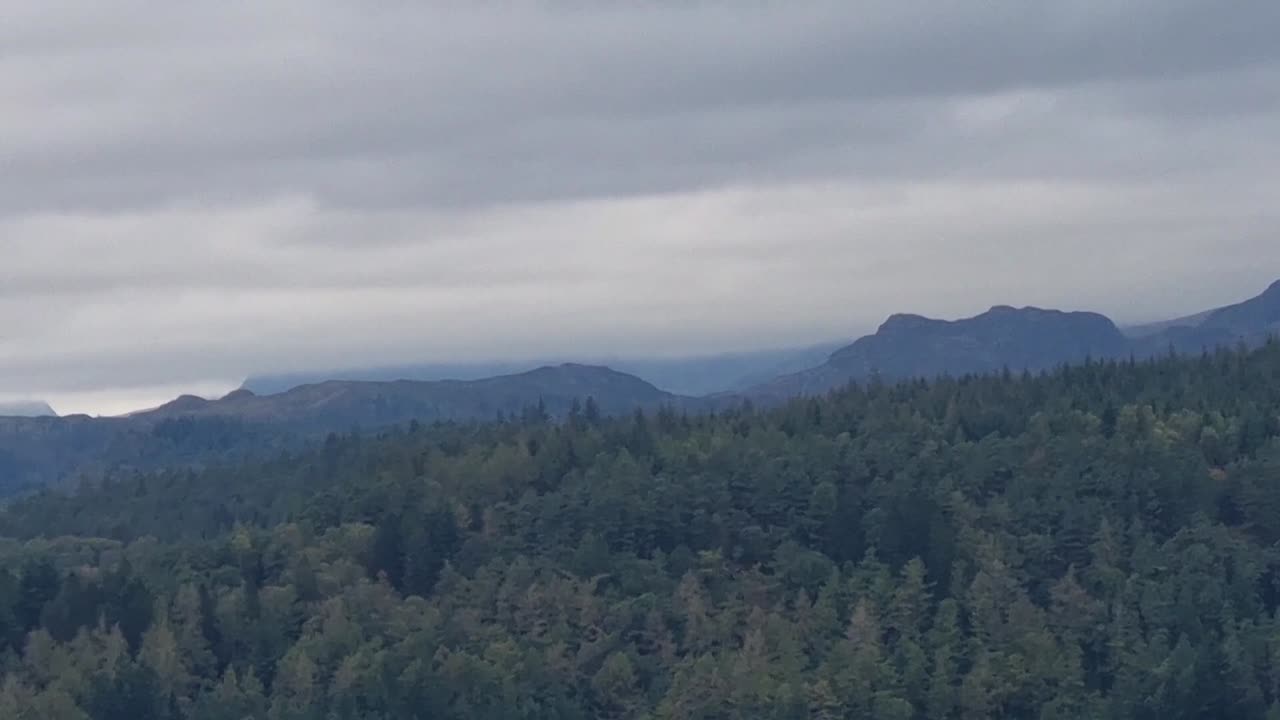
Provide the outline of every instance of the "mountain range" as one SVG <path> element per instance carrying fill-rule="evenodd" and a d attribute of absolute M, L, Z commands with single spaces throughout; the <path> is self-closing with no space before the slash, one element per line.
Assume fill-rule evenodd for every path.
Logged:
<path fill-rule="evenodd" d="M 688 357 L 654 358 L 617 356 L 578 360 L 569 363 L 602 366 L 641 378 L 663 390 L 678 395 L 697 396 L 742 391 L 778 376 L 816 366 L 848 341 L 838 341 L 803 347 L 727 353 Z M 426 363 L 373 367 L 361 367 L 322 371 L 254 375 L 245 380 L 241 388 L 259 395 L 278 394 L 299 386 L 334 381 L 411 381 L 473 380 L 519 374 L 541 367 L 566 364 L 565 360 L 545 359 L 541 361 L 456 363 Z"/>
<path fill-rule="evenodd" d="M 617 415 L 639 410 L 655 410 L 664 406 L 690 410 L 701 409 L 708 401 L 668 393 L 637 377 L 600 366 L 561 364 L 509 375 L 473 380 L 329 381 L 299 386 L 278 394 L 262 396 L 243 388 L 213 402 L 189 395 L 133 418 L 149 421 L 184 418 L 232 418 L 253 423 L 282 425 L 300 431 L 345 429 L 354 426 L 372 428 L 411 421 L 486 420 L 514 415 L 540 404 L 549 417 L 564 417 L 577 402 L 580 407 L 590 397 L 602 415 Z"/>
<path fill-rule="evenodd" d="M 185 395 L 160 407 L 123 417 L 94 419 L 83 415 L 62 417 L 0 417 L 0 495 L 42 485 L 101 475 L 106 472 L 167 465 L 224 461 L 255 452 L 288 448 L 331 432 L 374 429 L 414 421 L 487 421 L 537 408 L 552 418 L 563 418 L 576 407 L 586 413 L 588 401 L 602 416 L 671 407 L 694 413 L 711 407 L 717 401 L 673 395 L 633 376 L 602 367 L 567 364 L 511 375 L 468 381 L 332 381 L 302 386 L 264 397 L 242 388 L 216 401 Z"/>
<path fill-rule="evenodd" d="M 345 378 L 305 383 L 275 392 L 254 392 L 254 387 L 276 390 L 282 377 L 250 379 L 242 388 L 216 401 L 186 395 L 158 408 L 121 418 L 53 417 L 38 407 L 23 413 L 48 417 L 0 417 L 0 494 L 112 472 L 170 464 L 205 464 L 256 452 L 290 448 L 333 432 L 384 427 L 412 421 L 482 421 L 515 415 L 538 405 L 551 418 L 563 417 L 591 398 L 594 411 L 611 415 L 669 407 L 690 413 L 727 408 L 745 400 L 768 405 L 800 396 L 825 393 L 852 382 L 1026 370 L 1035 372 L 1088 359 L 1141 358 L 1169 352 L 1193 353 L 1228 344 L 1255 344 L 1280 331 L 1280 285 L 1279 281 L 1259 295 L 1244 302 L 1160 323 L 1124 329 L 1098 313 L 998 306 L 974 317 L 948 321 L 907 314 L 891 315 L 876 332 L 826 354 L 826 347 L 706 359 L 698 372 L 669 360 L 666 367 L 677 376 L 674 386 L 712 388 L 710 392 L 682 394 L 658 387 L 653 381 L 599 365 L 561 364 L 481 379 L 382 379 L 348 371 Z M 417 375 L 449 371 L 447 366 L 414 366 Z M 722 373 L 715 382 L 713 368 Z"/>

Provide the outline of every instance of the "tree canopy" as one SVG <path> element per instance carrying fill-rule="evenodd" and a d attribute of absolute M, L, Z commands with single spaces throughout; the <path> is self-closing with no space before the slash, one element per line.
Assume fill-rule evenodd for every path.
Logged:
<path fill-rule="evenodd" d="M 22 498 L 0 513 L 0 717 L 186 720 L 476 718 L 1280 718 L 1280 345 L 1140 362 L 1090 362 L 1037 375 L 1011 374 L 863 385 L 774 409 L 691 416 L 668 410 L 609 420 L 585 404 L 557 423 L 538 411 L 491 423 L 411 425 L 372 435 L 334 435 L 312 449 L 216 467 L 148 472 Z"/>

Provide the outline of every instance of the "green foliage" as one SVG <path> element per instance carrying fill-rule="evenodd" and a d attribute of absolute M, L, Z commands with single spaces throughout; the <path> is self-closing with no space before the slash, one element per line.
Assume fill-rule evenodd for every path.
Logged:
<path fill-rule="evenodd" d="M 1274 718 L 1280 710 L 1280 346 L 1142 363 L 1089 363 L 1037 376 L 970 377 L 859 387 L 778 408 L 689 417 L 672 412 L 605 420 L 591 401 L 557 424 L 535 408 L 521 418 L 483 425 L 417 425 L 376 435 L 335 436 L 312 450 L 225 467 L 155 472 L 16 501 L 0 515 L 0 716 L 20 718 L 154 718 L 167 720 L 463 718 L 1076 718 Z"/>

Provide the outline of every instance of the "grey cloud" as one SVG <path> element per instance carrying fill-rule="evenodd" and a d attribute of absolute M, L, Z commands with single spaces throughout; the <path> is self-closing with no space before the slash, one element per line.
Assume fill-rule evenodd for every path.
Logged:
<path fill-rule="evenodd" d="M 1085 307 L 1140 321 L 1238 299 L 1280 275 L 1275 167 L 1280 158 L 1280 5 L 1258 1 L 1222 6 L 1193 0 L 1022 2 L 596 3 L 386 3 L 365 7 L 329 2 L 162 4 L 132 1 L 100 6 L 0 1 L 0 288 L 0 396 L 232 380 L 250 372 L 352 363 L 613 352 L 672 353 L 773 346 L 856 335 L 897 309 L 956 316 L 999 302 Z"/>
<path fill-rule="evenodd" d="M 359 14 L 330 3 L 280 4 L 258 12 L 148 8 L 145 23 L 70 24 L 62 38 L 47 22 L 41 37 L 64 48 L 53 54 L 20 42 L 0 73 L 19 89 L 15 102 L 46 103 L 58 112 L 20 113 L 5 126 L 0 158 L 25 180 L 4 192 L 5 203 L 17 208 L 145 206 L 176 197 L 254 198 L 266 192 L 313 192 L 327 202 L 350 205 L 424 205 L 536 200 L 699 187 L 731 180 L 788 178 L 817 169 L 838 174 L 852 154 L 886 144 L 911 157 L 914 138 L 931 123 L 937 100 L 1029 89 L 1049 92 L 1094 83 L 1143 83 L 1267 65 L 1277 60 L 1280 7 L 1257 2 L 1235 13 L 1201 2 L 1058 3 L 817 3 L 796 7 L 707 3 L 604 7 L 587 10 L 552 4 L 487 9 L 412 3 Z M 95 47 L 91 40 L 116 30 L 130 42 Z M 1240 97 L 1274 94 L 1261 85 L 1239 88 Z"/>

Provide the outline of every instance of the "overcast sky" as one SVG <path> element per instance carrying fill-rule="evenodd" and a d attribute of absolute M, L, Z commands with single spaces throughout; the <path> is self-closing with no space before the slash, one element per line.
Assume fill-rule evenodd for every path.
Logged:
<path fill-rule="evenodd" d="M 321 1 L 182 3 L 0 0 L 0 400 L 37 396 L 67 411 L 119 412 L 187 391 L 216 395 L 252 373 L 402 362 L 614 354 L 669 355 L 801 344 L 863 335 L 894 311 L 957 318 L 1001 303 L 1098 310 L 1126 323 L 1181 314 L 1253 296 L 1280 274 L 1280 3 L 1097 0 L 1054 3 L 949 1 L 360 3 Z"/>

